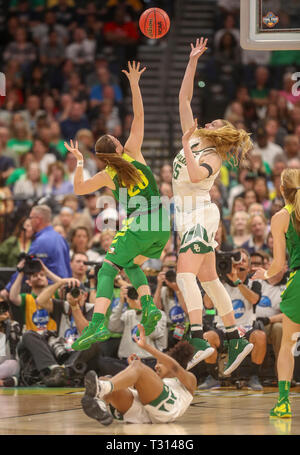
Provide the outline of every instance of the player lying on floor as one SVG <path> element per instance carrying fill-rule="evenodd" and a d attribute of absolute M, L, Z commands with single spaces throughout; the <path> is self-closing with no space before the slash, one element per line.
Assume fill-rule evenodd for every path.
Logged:
<path fill-rule="evenodd" d="M 105 377 L 98 378 L 94 371 L 88 372 L 85 378 L 85 393 L 82 399 L 83 410 L 88 416 L 97 420 L 104 425 L 110 425 L 114 418 L 129 423 L 165 423 L 172 422 L 184 414 L 193 400 L 193 395 L 197 385 L 197 380 L 193 373 L 186 371 L 186 366 L 193 356 L 194 348 L 186 341 L 181 341 L 167 353 L 163 353 L 146 343 L 145 331 L 143 326 L 139 324 L 140 337 L 135 339 L 137 345 L 148 352 L 158 360 L 154 370 L 143 364 L 134 353 L 128 359 L 129 366 L 124 370 L 111 378 Z"/>

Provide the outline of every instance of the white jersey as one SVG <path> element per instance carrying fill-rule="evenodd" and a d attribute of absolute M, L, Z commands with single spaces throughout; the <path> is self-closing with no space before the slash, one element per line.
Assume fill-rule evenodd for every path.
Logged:
<path fill-rule="evenodd" d="M 211 200 L 209 192 L 219 174 L 219 171 L 198 183 L 192 183 L 190 179 L 186 163 L 186 160 L 183 148 L 176 156 L 173 163 L 173 177 L 172 181 L 175 203 L 175 207 L 179 207 L 181 209 L 182 204 L 186 205 L 189 205 L 188 199 L 192 199 L 193 204 L 192 209 L 198 208 L 196 204 L 199 200 L 205 202 L 210 202 Z M 207 153 L 216 152 L 216 147 L 207 147 L 198 151 L 193 151 L 193 148 L 199 144 L 199 140 L 193 139 L 190 144 L 196 162 L 199 163 L 200 158 L 203 158 Z M 187 198 L 186 204 L 184 204 L 184 198 Z"/>
<path fill-rule="evenodd" d="M 150 404 L 144 406 L 139 399 L 138 393 L 135 389 L 129 388 L 134 397 L 132 405 L 124 415 L 122 416 L 113 409 L 113 416 L 118 420 L 122 420 L 129 423 L 167 423 L 172 422 L 183 415 L 190 405 L 194 397 L 179 380 L 178 378 L 163 378 L 164 387 L 160 396 Z"/>
<path fill-rule="evenodd" d="M 256 307 L 256 318 L 261 317 L 270 317 L 277 314 L 281 314 L 280 306 L 281 300 L 281 296 L 282 292 L 286 289 L 286 284 L 276 285 L 271 285 L 266 281 L 262 281 L 262 293 L 261 298 Z"/>
<path fill-rule="evenodd" d="M 190 249 L 197 254 L 204 254 L 213 251 L 217 244 L 215 240 L 215 235 L 219 225 L 220 215 L 218 207 L 212 203 L 209 192 L 219 174 L 220 170 L 214 174 L 198 183 L 192 183 L 189 176 L 183 149 L 177 155 L 174 160 L 173 167 L 173 179 L 172 179 L 175 209 L 175 228 L 178 232 L 181 240 L 180 252 L 184 252 Z M 193 153 L 198 164 L 200 159 L 208 153 L 216 152 L 216 147 L 208 147 Z M 192 151 L 199 144 L 199 140 L 193 139 L 190 143 Z"/>

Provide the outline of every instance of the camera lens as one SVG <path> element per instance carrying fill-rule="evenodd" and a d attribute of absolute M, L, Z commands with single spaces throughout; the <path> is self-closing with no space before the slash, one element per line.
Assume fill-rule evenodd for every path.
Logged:
<path fill-rule="evenodd" d="M 79 287 L 75 287 L 70 290 L 70 294 L 71 294 L 73 298 L 78 298 L 80 294 L 80 290 Z"/>

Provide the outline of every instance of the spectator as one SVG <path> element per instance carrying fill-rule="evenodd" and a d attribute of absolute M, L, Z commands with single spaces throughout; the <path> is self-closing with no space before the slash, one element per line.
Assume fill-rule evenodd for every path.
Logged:
<path fill-rule="evenodd" d="M 65 172 L 63 164 L 56 161 L 49 165 L 48 170 L 48 183 L 45 190 L 46 193 L 56 197 L 60 201 L 64 195 L 68 194 L 73 192 L 73 184 L 69 181 L 65 180 Z"/>
<path fill-rule="evenodd" d="M 254 77 L 254 81 L 255 85 L 250 91 L 250 97 L 254 102 L 259 112 L 262 113 L 261 109 L 265 107 L 268 103 L 268 99 L 269 93 L 268 83 L 270 75 L 268 68 L 264 66 L 258 66 L 255 71 Z"/>
<path fill-rule="evenodd" d="M 83 253 L 87 255 L 88 261 L 95 262 L 100 262 L 101 256 L 94 250 L 89 248 L 90 239 L 90 235 L 88 230 L 85 226 L 80 226 L 75 228 L 71 234 L 70 239 L 70 258 L 76 253 Z"/>
<path fill-rule="evenodd" d="M 250 270 L 250 257 L 245 250 L 239 249 L 241 252 L 242 260 L 239 264 L 233 265 L 231 273 L 226 276 L 224 285 L 231 298 L 238 327 L 240 334 L 249 340 L 254 346 L 251 352 L 251 367 L 248 385 L 252 390 L 264 390 L 259 380 L 259 371 L 265 357 L 266 351 L 266 336 L 264 331 L 253 327 L 253 323 L 255 319 L 254 307 L 260 299 L 261 295 L 261 283 L 258 281 L 252 281 L 249 276 Z M 209 375 L 199 389 L 221 386 L 218 380 L 217 352 L 224 352 L 224 327 L 220 317 L 216 316 L 216 329 L 209 331 L 204 334 L 205 339 L 215 348 L 215 352 L 205 360 L 208 368 Z M 205 296 L 206 301 L 211 305 L 209 297 Z"/>
<path fill-rule="evenodd" d="M 64 159 L 67 153 L 67 151 L 64 145 L 64 141 L 61 136 L 61 132 L 60 125 L 57 121 L 53 121 L 55 122 L 51 122 L 50 127 L 51 137 L 51 141 L 50 146 L 54 147 L 58 152 L 60 156 L 60 159 Z"/>
<path fill-rule="evenodd" d="M 224 222 L 220 220 L 218 229 L 215 236 L 215 240 L 218 244 L 215 249 L 217 253 L 219 250 L 223 251 L 230 251 L 232 250 L 232 246 L 229 240 L 227 240 L 227 234 Z"/>
<path fill-rule="evenodd" d="M 268 247 L 266 243 L 267 229 L 267 222 L 263 215 L 255 214 L 250 216 L 249 223 L 248 221 L 251 234 L 250 239 L 243 244 L 242 247 L 247 250 L 250 254 L 256 251 L 261 250 L 268 250 Z"/>
<path fill-rule="evenodd" d="M 31 223 L 29 219 L 21 219 L 19 223 L 15 229 L 13 234 L 1 243 L 0 248 L 0 267 L 15 267 L 19 261 L 19 257 L 22 252 L 27 253 L 30 247 L 32 239 L 33 233 Z"/>
<path fill-rule="evenodd" d="M 172 182 L 172 176 L 173 172 L 172 167 L 170 164 L 164 163 L 160 169 L 160 181 L 161 183 L 164 182 L 171 184 Z"/>
<path fill-rule="evenodd" d="M 109 45 L 113 46 L 115 61 L 117 61 L 118 69 L 123 68 L 126 62 L 129 61 L 135 60 L 136 52 L 136 47 L 140 38 L 136 23 L 126 17 L 126 8 L 123 4 L 117 6 L 115 10 L 113 20 L 105 23 L 103 29 L 103 33 L 105 40 Z"/>
<path fill-rule="evenodd" d="M 3 177 L 2 178 L 2 174 L 0 171 L 0 240 L 1 242 L 3 240 L 3 236 L 6 235 L 7 223 L 8 216 L 12 213 L 14 209 L 14 205 L 13 196 L 10 190 L 6 185 L 5 187 L 5 181 Z"/>
<path fill-rule="evenodd" d="M 231 215 L 232 217 L 236 212 L 245 211 L 246 211 L 246 205 L 243 197 L 236 197 L 234 200 L 232 208 Z"/>
<path fill-rule="evenodd" d="M 281 126 L 280 127 L 279 121 L 275 118 L 267 118 L 264 123 L 265 130 L 267 134 L 269 143 L 270 142 L 275 143 L 281 146 L 283 146 L 283 139 L 286 134 L 286 130 Z"/>
<path fill-rule="evenodd" d="M 45 193 L 44 185 L 43 185 L 41 177 L 41 173 L 39 165 L 36 161 L 29 164 L 27 173 L 23 176 L 21 176 L 15 184 L 13 189 L 13 193 L 15 198 L 21 201 L 25 201 L 27 199 L 31 199 L 35 202 L 42 197 Z"/>
<path fill-rule="evenodd" d="M 215 33 L 214 38 L 214 47 L 217 48 L 219 44 L 220 41 L 226 32 L 228 31 L 233 35 L 237 42 L 239 42 L 240 38 L 240 34 L 239 29 L 235 27 L 235 19 L 234 15 L 230 14 L 227 14 L 224 20 L 224 28 L 220 29 Z"/>
<path fill-rule="evenodd" d="M 87 169 L 91 176 L 98 172 L 97 162 L 95 157 L 93 153 L 94 147 L 94 137 L 91 131 L 86 129 L 82 129 L 77 132 L 76 139 L 78 142 L 80 150 L 84 157 L 85 163 L 85 169 Z"/>
<path fill-rule="evenodd" d="M 69 256 L 69 248 L 67 243 L 60 234 L 56 233 L 51 225 L 52 211 L 47 205 L 38 205 L 40 206 L 35 206 L 31 209 L 29 218 L 31 222 L 33 231 L 35 235 L 29 250 L 28 254 L 35 254 L 42 258 L 45 266 L 53 273 L 61 277 L 71 277 L 71 272 Z M 9 291 L 17 275 L 17 273 L 12 276 L 10 281 L 6 286 L 6 290 Z"/>
<path fill-rule="evenodd" d="M 88 39 L 85 30 L 81 28 L 75 28 L 73 35 L 73 41 L 66 48 L 66 58 L 69 59 L 81 70 L 88 68 L 94 62 L 95 54 L 95 49 L 96 43 L 94 39 Z"/>
<path fill-rule="evenodd" d="M 52 153 L 48 153 L 48 148 L 45 142 L 38 138 L 33 141 L 32 151 L 34 158 L 35 162 L 39 165 L 40 170 L 43 174 L 47 174 L 49 167 L 51 164 L 56 162 L 56 158 L 54 154 Z"/>
<path fill-rule="evenodd" d="M 180 340 L 184 339 L 189 327 L 188 313 L 184 299 L 176 283 L 176 262 L 170 262 L 170 258 L 167 254 L 163 261 L 161 270 L 157 277 L 157 285 L 153 299 L 156 306 L 166 314 L 167 320 L 168 338 L 167 349 L 171 348 Z"/>
<path fill-rule="evenodd" d="M 31 66 L 36 59 L 36 49 L 34 45 L 28 41 L 27 36 L 27 32 L 25 28 L 19 28 L 14 31 L 14 36 L 15 40 L 9 44 L 6 48 L 4 52 L 4 61 L 16 60 L 20 63 L 22 71 L 28 75 L 30 70 Z"/>
<path fill-rule="evenodd" d="M 123 98 L 122 92 L 120 86 L 112 81 L 112 77 L 107 67 L 103 66 L 98 66 L 97 71 L 98 83 L 94 85 L 91 89 L 90 97 L 91 107 L 99 106 L 104 98 L 104 87 L 110 87 L 113 92 L 113 99 L 114 103 L 118 104 L 122 102 Z"/>
<path fill-rule="evenodd" d="M 73 228 L 73 224 L 75 220 L 75 214 L 73 209 L 67 206 L 62 206 L 60 209 L 59 214 L 54 218 L 53 223 L 53 227 L 60 225 L 63 229 L 65 238 L 68 238 Z"/>
<path fill-rule="evenodd" d="M 287 159 L 298 158 L 300 157 L 300 143 L 299 139 L 297 135 L 286 135 L 284 139 L 284 152 Z"/>
<path fill-rule="evenodd" d="M 86 253 L 83 252 L 79 253 L 74 252 L 71 261 L 72 277 L 77 279 L 80 283 L 84 283 L 86 279 L 86 275 L 88 266 L 84 263 L 88 261 L 88 257 Z"/>
<path fill-rule="evenodd" d="M 276 144 L 269 141 L 265 130 L 263 127 L 259 127 L 256 132 L 256 141 L 254 144 L 255 149 L 261 152 L 263 161 L 267 163 L 268 164 L 271 169 L 272 169 L 275 156 L 283 153 L 283 151 L 282 147 Z"/>
<path fill-rule="evenodd" d="M 263 206 L 259 203 L 253 203 L 249 206 L 248 211 L 248 213 L 250 216 L 251 217 L 255 215 L 261 215 L 263 217 L 265 216 Z"/>
<path fill-rule="evenodd" d="M 84 109 L 81 102 L 74 102 L 71 107 L 70 113 L 68 117 L 60 123 L 62 137 L 66 140 L 70 140 L 70 138 L 75 138 L 77 132 L 81 129 L 89 128 L 89 123 L 84 113 Z"/>
<path fill-rule="evenodd" d="M 14 170 L 16 166 L 15 161 L 11 158 L 7 156 L 6 157 L 3 153 L 5 150 L 5 145 L 2 141 L 0 136 L 0 170 L 3 179 L 7 179 Z"/>
<path fill-rule="evenodd" d="M 265 213 L 269 215 L 271 204 L 267 182 L 267 181 L 266 177 L 262 176 L 258 176 L 255 180 L 254 185 L 254 190 L 257 196 L 258 202 L 259 203 L 263 206 Z"/>
<path fill-rule="evenodd" d="M 98 117 L 93 126 L 93 131 L 94 137 L 99 137 L 105 134 L 110 134 L 116 137 L 121 137 L 122 133 L 122 127 L 118 109 L 117 107 L 113 105 L 112 101 L 109 99 L 104 99 L 101 104 Z"/>
<path fill-rule="evenodd" d="M 55 28 L 50 30 L 49 35 L 44 38 L 40 44 L 40 50 L 39 48 L 40 56 L 40 60 L 42 64 L 47 70 L 50 77 L 51 73 L 49 73 L 52 70 L 59 67 L 62 63 L 65 55 L 65 47 L 64 42 L 59 36 Z"/>
<path fill-rule="evenodd" d="M 253 189 L 248 189 L 250 190 L 245 191 L 244 196 L 244 200 L 246 207 L 247 212 L 251 204 L 256 203 L 258 202 L 256 193 L 255 192 Z"/>
<path fill-rule="evenodd" d="M 287 100 L 289 106 L 293 107 L 295 104 L 299 104 L 300 102 L 300 95 L 294 95 L 292 90 L 294 83 L 295 85 L 295 80 L 292 78 L 293 74 L 291 73 L 285 73 L 283 77 L 283 89 L 279 91 L 279 95 Z"/>
<path fill-rule="evenodd" d="M 230 237 L 227 241 L 231 242 L 234 249 L 240 247 L 249 240 L 250 236 L 248 221 L 249 221 L 249 216 L 247 212 L 243 211 L 238 211 L 234 213 L 234 214 L 231 220 L 230 231 Z"/>
<path fill-rule="evenodd" d="M 18 385 L 19 365 L 17 358 L 17 346 L 21 338 L 21 329 L 18 322 L 13 320 L 10 314 L 8 302 L 5 302 L 0 296 L 0 338 L 1 342 L 0 361 L 0 387 L 15 387 Z"/>
<path fill-rule="evenodd" d="M 30 130 L 28 125 L 20 116 L 20 120 L 13 122 L 11 137 L 8 141 L 7 144 L 8 149 L 10 152 L 16 159 L 17 163 L 19 163 L 19 159 L 21 155 L 27 153 L 31 148 L 33 143 L 32 143 Z"/>

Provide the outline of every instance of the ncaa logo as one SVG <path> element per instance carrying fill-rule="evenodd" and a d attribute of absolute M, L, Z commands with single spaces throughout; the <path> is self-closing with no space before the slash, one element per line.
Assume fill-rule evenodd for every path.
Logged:
<path fill-rule="evenodd" d="M 232 302 L 234 312 L 235 316 L 237 319 L 242 317 L 245 313 L 245 306 L 243 301 L 239 299 L 234 299 Z"/>
<path fill-rule="evenodd" d="M 49 315 L 46 309 L 39 309 L 33 314 L 32 319 L 33 323 L 38 327 L 44 327 L 48 324 L 49 320 Z"/>
<path fill-rule="evenodd" d="M 173 324 L 174 323 L 180 323 L 184 322 L 185 316 L 183 309 L 178 305 L 174 305 L 169 312 L 169 317 Z"/>
<path fill-rule="evenodd" d="M 270 307 L 272 306 L 270 298 L 267 296 L 262 296 L 259 302 L 258 303 L 259 306 L 262 307 L 267 308 L 265 307 Z"/>

